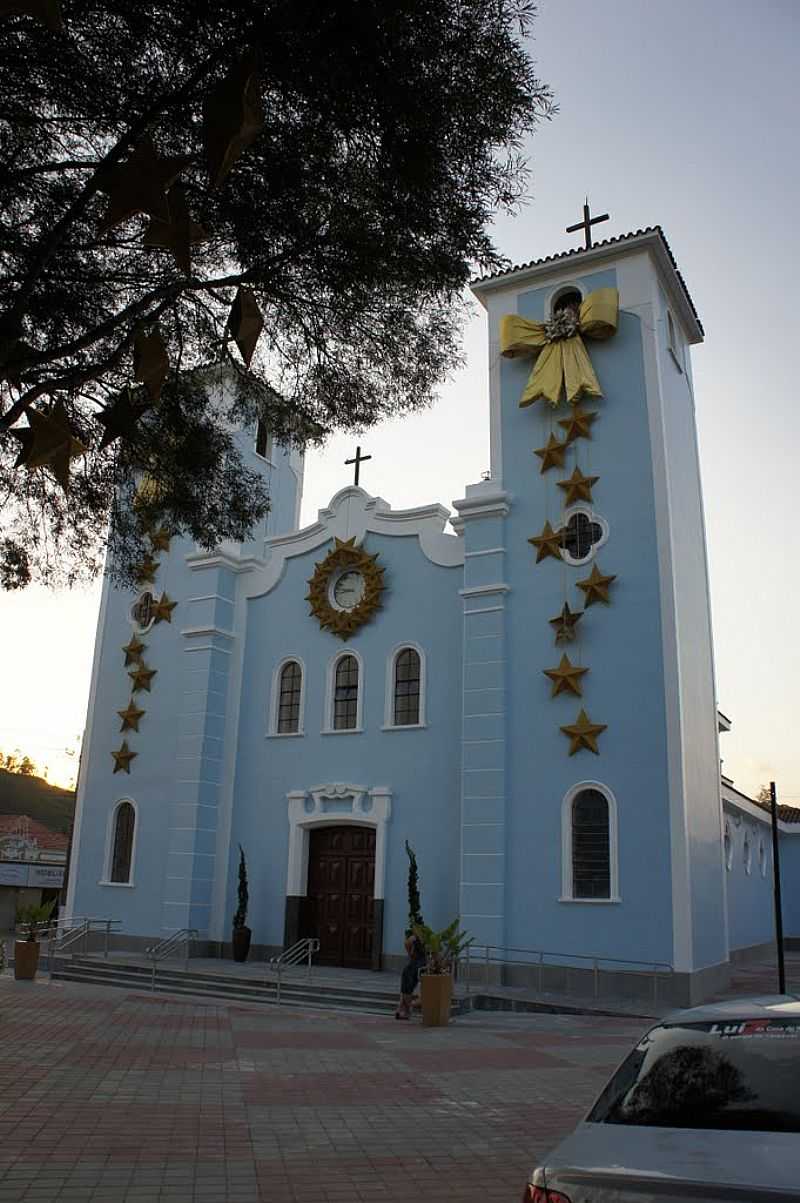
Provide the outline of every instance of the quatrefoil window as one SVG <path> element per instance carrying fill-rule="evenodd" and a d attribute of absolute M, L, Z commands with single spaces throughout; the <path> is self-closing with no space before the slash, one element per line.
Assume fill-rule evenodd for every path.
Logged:
<path fill-rule="evenodd" d="M 595 516 L 580 509 L 574 511 L 562 528 L 563 539 L 562 546 L 564 557 L 569 563 L 581 563 L 590 558 L 595 547 L 604 542 L 607 536 L 607 525 Z"/>

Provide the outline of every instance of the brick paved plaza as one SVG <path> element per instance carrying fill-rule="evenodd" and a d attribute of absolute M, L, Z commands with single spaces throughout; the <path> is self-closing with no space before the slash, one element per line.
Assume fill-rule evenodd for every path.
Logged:
<path fill-rule="evenodd" d="M 571 1128 L 645 1024 L 638 1020 L 545 1015 L 473 1014 L 440 1031 L 396 1022 L 393 1017 L 227 1005 L 56 982 L 17 983 L 6 973 L 0 981 L 0 1202 L 67 1200 L 190 1202 L 318 1200 L 422 1202 L 431 1199 L 518 1203 L 529 1166 Z"/>

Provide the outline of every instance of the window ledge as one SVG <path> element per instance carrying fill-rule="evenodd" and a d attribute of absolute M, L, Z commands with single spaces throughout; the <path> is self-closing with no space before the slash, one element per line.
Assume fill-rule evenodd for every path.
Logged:
<path fill-rule="evenodd" d="M 267 732 L 264 738 L 272 739 L 295 738 L 305 736 L 305 730 L 299 730 L 294 732 Z"/>
<path fill-rule="evenodd" d="M 622 900 L 620 896 L 613 896 L 609 898 L 582 898 L 567 896 L 562 896 L 557 900 L 562 903 L 597 905 L 608 905 L 621 903 Z"/>
<path fill-rule="evenodd" d="M 100 886 L 106 886 L 116 888 L 134 888 L 134 884 L 132 881 L 124 882 L 118 882 L 106 880 L 101 880 L 96 883 Z"/>
<path fill-rule="evenodd" d="M 362 733 L 364 732 L 364 728 L 360 726 L 355 728 L 344 728 L 340 729 L 326 728 L 321 731 L 321 735 L 350 735 Z"/>
<path fill-rule="evenodd" d="M 409 724 L 384 724 L 381 729 L 384 731 L 400 731 L 425 729 L 427 726 L 427 722 L 419 722 L 421 723 Z"/>

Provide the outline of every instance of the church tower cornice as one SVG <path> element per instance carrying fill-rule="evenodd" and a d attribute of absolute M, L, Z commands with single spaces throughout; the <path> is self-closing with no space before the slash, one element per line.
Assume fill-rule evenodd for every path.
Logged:
<path fill-rule="evenodd" d="M 653 258 L 671 302 L 676 309 L 686 333 L 687 342 L 694 345 L 704 340 L 704 330 L 695 306 L 666 238 L 660 226 L 655 226 L 599 242 L 589 248 L 575 248 L 524 264 L 512 267 L 473 281 L 470 286 L 473 293 L 487 309 L 490 298 L 496 292 L 531 287 L 562 269 L 572 275 L 582 275 L 612 260 L 617 261 L 623 256 L 646 251 Z"/>

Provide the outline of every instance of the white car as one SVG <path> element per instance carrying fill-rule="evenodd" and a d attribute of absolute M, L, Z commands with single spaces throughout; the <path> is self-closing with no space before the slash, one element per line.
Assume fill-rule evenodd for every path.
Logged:
<path fill-rule="evenodd" d="M 800 1201 L 800 997 L 770 996 L 708 1005 L 674 1013 L 649 1030 L 618 1069 L 587 1116 L 531 1176 L 522 1203 L 722 1203 L 767 1203 Z"/>

